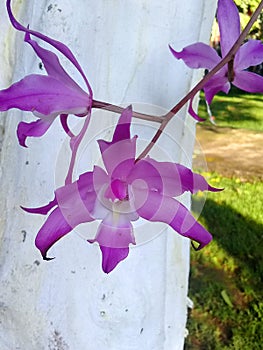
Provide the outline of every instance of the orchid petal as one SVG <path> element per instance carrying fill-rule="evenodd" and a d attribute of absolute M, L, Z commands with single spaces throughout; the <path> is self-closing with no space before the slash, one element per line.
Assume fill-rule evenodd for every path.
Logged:
<path fill-rule="evenodd" d="M 226 68 L 222 70 L 221 70 L 216 74 L 205 84 L 204 89 L 206 101 L 207 101 L 210 105 L 212 101 L 214 96 L 220 91 L 222 91 L 226 93 L 226 95 L 229 91 L 231 86 L 228 80 L 227 76 L 227 72 Z M 226 74 L 226 75 L 222 75 L 225 70 Z"/>
<path fill-rule="evenodd" d="M 100 246 L 100 247 L 102 254 L 102 268 L 105 273 L 109 273 L 123 260 L 128 256 L 129 252 L 129 248 L 113 248 L 102 246 Z"/>
<path fill-rule="evenodd" d="M 20 31 L 31 34 L 32 35 L 48 43 L 55 48 L 71 61 L 70 62 L 76 67 L 76 68 L 79 72 L 83 78 L 87 86 L 89 91 L 90 97 L 92 100 L 92 90 L 88 81 L 84 73 L 77 60 L 69 48 L 64 44 L 56 40 L 50 38 L 46 36 L 39 32 L 31 30 L 30 29 L 25 27 L 18 22 L 13 15 L 11 8 L 11 0 L 7 0 L 6 3 L 8 14 L 13 27 Z"/>
<path fill-rule="evenodd" d="M 201 42 L 200 42 L 189 45 L 182 50 L 182 51 L 179 52 L 175 51 L 170 45 L 169 47 L 173 55 L 178 59 L 182 59 L 187 66 L 191 68 L 203 68 L 212 69 L 215 65 L 219 63 L 220 59 L 220 57 L 214 49 L 208 45 Z"/>
<path fill-rule="evenodd" d="M 28 75 L 23 79 L 15 83 L 5 90 L 0 91 L 0 111 L 5 111 L 12 108 L 17 108 L 24 111 L 36 112 L 44 116 L 53 115 L 57 115 L 63 113 L 81 114 L 87 112 L 89 104 L 88 95 L 70 88 L 62 82 L 50 76 L 36 75 Z"/>
<path fill-rule="evenodd" d="M 137 137 L 130 139 L 130 126 L 132 115 L 132 110 L 130 106 L 124 110 L 121 115 L 118 122 L 113 135 L 112 141 L 108 142 L 103 140 L 98 140 L 99 145 L 102 155 L 103 161 L 105 165 L 106 169 L 110 175 L 115 171 L 114 177 L 124 178 L 129 172 L 132 168 L 134 163 L 136 150 L 136 141 Z"/>
<path fill-rule="evenodd" d="M 46 255 L 51 246 L 68 233 L 72 230 L 72 228 L 65 219 L 62 213 L 59 208 L 56 208 L 50 215 L 38 233 L 35 242 L 36 246 L 40 251 L 44 260 L 51 260 Z"/>
<path fill-rule="evenodd" d="M 164 186 L 162 175 L 159 171 L 159 170 L 155 165 L 155 164 L 151 162 L 149 157 L 145 158 L 147 159 L 143 159 L 137 162 L 134 166 L 132 170 L 129 174 L 127 178 L 127 182 L 132 185 L 132 184 L 136 182 L 138 186 L 139 182 L 136 180 L 143 180 L 143 182 L 140 182 L 144 188 L 146 184 L 149 190 L 157 191 L 157 192 L 161 193 L 166 192 L 166 188 Z"/>
<path fill-rule="evenodd" d="M 193 107 L 192 103 L 193 105 L 193 102 L 194 96 L 190 99 L 189 104 L 189 106 L 188 113 L 195 119 L 200 122 L 206 121 L 205 120 L 205 118 L 203 118 L 199 117 L 197 113 L 194 111 Z"/>
<path fill-rule="evenodd" d="M 37 55 L 42 61 L 48 74 L 56 79 L 61 81 L 69 87 L 73 88 L 80 92 L 80 93 L 85 94 L 85 93 L 80 87 L 68 74 L 61 65 L 57 56 L 52 52 L 39 46 L 37 42 L 31 39 L 29 33 L 25 33 L 25 42 L 29 43 L 34 50 Z M 91 99 L 90 101 L 90 106 L 91 104 Z"/>
<path fill-rule="evenodd" d="M 27 137 L 39 137 L 44 135 L 47 131 L 53 122 L 55 118 L 47 118 L 46 120 L 44 119 L 40 119 L 36 121 L 28 123 L 24 122 L 21 122 L 18 124 L 17 133 L 19 144 L 24 147 L 27 147 L 25 142 L 26 142 Z"/>
<path fill-rule="evenodd" d="M 263 60 L 263 45 L 261 41 L 259 40 L 250 40 L 240 47 L 235 57 L 234 64 L 235 70 L 242 70 L 246 69 L 251 66 L 255 66 L 261 64 Z"/>
<path fill-rule="evenodd" d="M 122 200 L 126 198 L 127 196 L 127 184 L 125 182 L 118 179 L 116 179 L 111 182 L 111 189 L 116 199 Z"/>
<path fill-rule="evenodd" d="M 66 133 L 71 139 L 75 137 L 75 136 L 71 131 L 68 125 L 67 118 L 68 120 L 68 114 L 61 114 L 60 117 L 60 121 L 63 128 Z"/>
<path fill-rule="evenodd" d="M 108 215 L 102 222 L 99 227 L 95 240 L 89 240 L 90 243 L 97 242 L 99 243 L 102 253 L 102 267 L 104 272 L 109 273 L 116 267 L 118 263 L 125 259 L 128 255 L 129 251 L 129 243 L 135 244 L 135 240 L 133 234 L 133 229 L 131 223 L 127 221 L 125 215 L 113 212 Z"/>
<path fill-rule="evenodd" d="M 263 93 L 263 77 L 257 74 L 245 71 L 240 71 L 242 72 L 236 72 L 233 84 L 234 85 L 240 89 L 251 93 Z"/>
<path fill-rule="evenodd" d="M 57 200 L 55 197 L 53 200 L 48 203 L 48 204 L 41 207 L 35 208 L 28 208 L 21 206 L 22 209 L 27 212 L 33 214 L 37 214 L 46 215 L 53 207 L 57 205 Z"/>
<path fill-rule="evenodd" d="M 119 141 L 128 140 L 130 139 L 130 127 L 132 116 L 132 107 L 128 106 L 122 113 L 115 128 L 113 136 L 112 141 L 108 142 L 108 141 L 101 140 L 97 141 L 99 142 L 100 149 L 102 153 L 108 148 L 114 144 L 114 143 L 118 143 Z"/>
<path fill-rule="evenodd" d="M 90 188 L 87 182 L 87 188 L 84 189 L 82 182 L 83 178 L 70 184 L 64 186 L 56 190 L 55 192 L 58 205 L 65 219 L 72 228 L 73 228 L 82 223 L 94 221 L 93 213 L 96 199 L 97 197 L 95 191 Z M 88 173 L 90 179 L 92 182 L 92 173 Z M 87 189 L 89 189 L 88 196 L 87 195 Z M 85 196 L 85 202 L 83 199 Z"/>
<path fill-rule="evenodd" d="M 156 190 L 160 193 L 166 195 L 170 197 L 178 196 L 185 192 L 185 191 L 189 191 L 193 194 L 199 191 L 219 191 L 219 190 L 209 185 L 203 176 L 199 174 L 194 173 L 188 168 L 182 165 L 170 162 L 159 162 L 148 157 L 144 160 L 137 162 L 134 170 L 135 174 L 137 170 L 140 166 L 140 170 L 141 178 L 147 183 L 150 190 Z M 156 180 L 156 176 L 161 179 L 162 185 L 162 189 L 158 188 L 153 184 L 153 180 L 157 181 Z M 152 169 L 149 169 L 149 165 L 151 165 Z"/>
<path fill-rule="evenodd" d="M 169 225 L 178 233 L 183 236 L 191 239 L 199 243 L 198 251 L 210 242 L 212 238 L 211 234 L 197 222 L 186 207 L 174 199 L 152 191 L 138 191 L 135 187 L 134 190 L 136 201 L 136 210 L 141 217 L 153 222 L 163 222 Z"/>
<path fill-rule="evenodd" d="M 240 34 L 240 22 L 239 13 L 237 8 L 233 0 L 218 0 L 218 4 L 217 17 L 219 28 L 220 34 L 220 38 L 222 57 L 224 57 L 232 47 Z"/>

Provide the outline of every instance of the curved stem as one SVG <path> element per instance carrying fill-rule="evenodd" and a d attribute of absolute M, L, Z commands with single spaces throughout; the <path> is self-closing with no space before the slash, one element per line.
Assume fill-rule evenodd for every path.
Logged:
<path fill-rule="evenodd" d="M 92 104 L 92 108 L 102 109 L 110 111 L 116 113 L 121 113 L 123 112 L 125 108 L 112 104 L 105 102 L 94 100 L 93 100 Z M 133 117 L 140 119 L 161 123 L 162 123 L 163 119 L 163 116 L 155 116 L 137 112 L 133 111 Z"/>

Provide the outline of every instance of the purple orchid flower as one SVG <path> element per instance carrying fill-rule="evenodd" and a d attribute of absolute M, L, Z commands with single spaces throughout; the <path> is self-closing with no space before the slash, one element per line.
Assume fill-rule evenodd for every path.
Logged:
<path fill-rule="evenodd" d="M 130 127 L 132 115 L 132 110 L 129 106 L 121 115 L 114 132 L 112 142 L 102 140 L 98 141 L 105 169 L 95 166 L 93 171 L 82 174 L 77 181 L 66 185 L 56 190 L 54 200 L 41 208 L 22 208 L 27 212 L 45 215 L 52 210 L 36 237 L 36 245 L 45 260 L 49 260 L 47 253 L 49 249 L 54 243 L 67 234 L 80 224 L 97 220 L 101 220 L 95 239 L 89 241 L 89 243 L 98 242 L 102 253 L 102 268 L 104 272 L 108 273 L 114 269 L 118 263 L 128 256 L 130 244 L 136 244 L 133 232 L 132 222 L 137 220 L 141 217 L 149 221 L 167 223 L 178 233 L 199 243 L 198 249 L 202 248 L 209 243 L 212 238 L 211 234 L 195 220 L 187 208 L 173 197 L 178 196 L 187 191 L 194 193 L 205 190 L 218 191 L 209 185 L 202 176 L 181 165 L 169 162 L 159 162 L 149 157 L 136 161 L 135 158 L 137 137 L 130 138 Z"/>
<path fill-rule="evenodd" d="M 15 83 L 8 88 L 0 91 L 0 111 L 6 111 L 12 108 L 17 108 L 24 111 L 31 111 L 39 120 L 29 123 L 21 122 L 19 123 L 17 132 L 20 145 L 25 146 L 26 138 L 29 136 L 38 137 L 44 135 L 56 117 L 60 115 L 61 122 L 64 129 L 68 134 L 72 136 L 67 124 L 67 118 L 70 113 L 80 117 L 86 116 L 90 114 L 92 103 L 92 91 L 88 81 L 75 57 L 67 46 L 38 32 L 29 29 L 21 25 L 14 17 L 11 10 L 11 0 L 7 0 L 6 4 L 11 23 L 17 30 L 25 32 L 25 42 L 31 45 L 37 55 L 41 60 L 47 72 L 47 76 L 36 74 L 32 74 Z M 86 92 L 71 78 L 61 65 L 56 54 L 39 46 L 37 42 L 31 39 L 30 34 L 48 43 L 55 48 L 67 58 L 77 69 L 85 81 L 88 91 Z"/>
<path fill-rule="evenodd" d="M 263 93 L 263 77 L 257 74 L 245 70 L 251 66 L 255 66 L 259 64 L 263 61 L 263 44 L 258 40 L 248 40 L 245 44 L 240 47 L 232 61 L 221 69 L 205 84 L 204 89 L 206 101 L 211 104 L 214 95 L 221 91 L 228 93 L 232 84 L 242 90 L 253 93 Z M 218 0 L 217 18 L 219 26 L 222 58 L 225 57 L 228 52 L 232 47 L 239 36 L 241 31 L 240 26 L 240 22 L 238 10 L 233 0 Z M 182 59 L 187 66 L 194 69 L 203 68 L 210 70 L 214 68 L 219 63 L 221 59 L 216 50 L 206 44 L 199 42 L 186 47 L 180 52 L 176 51 L 170 46 L 170 50 L 177 59 Z M 203 121 L 193 110 L 192 105 L 192 101 L 190 101 L 189 113 L 197 120 Z"/>

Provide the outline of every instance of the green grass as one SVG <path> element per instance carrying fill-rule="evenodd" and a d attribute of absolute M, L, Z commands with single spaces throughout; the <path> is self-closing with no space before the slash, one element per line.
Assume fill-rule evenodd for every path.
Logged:
<path fill-rule="evenodd" d="M 211 110 L 214 117 L 215 115 L 216 124 L 220 127 L 242 128 L 252 130 L 263 131 L 263 94 L 251 94 L 240 91 L 236 88 L 232 87 L 230 92 L 228 95 L 221 93 L 215 96 L 211 105 Z M 208 116 L 203 93 L 200 94 L 199 115 L 207 120 Z M 209 121 L 199 124 L 210 125 Z"/>
<path fill-rule="evenodd" d="M 263 220 L 262 203 L 263 183 L 258 180 L 251 183 L 244 183 L 237 179 L 224 178 L 217 174 L 205 173 L 206 177 L 212 185 L 226 189 L 219 193 L 209 193 L 199 221 L 213 234 L 214 239 L 208 246 L 199 252 L 191 251 L 191 257 L 192 261 L 189 296 L 194 302 L 194 308 L 190 314 L 188 324 L 189 335 L 186 340 L 185 350 L 223 350 L 227 349 L 244 350 L 257 350 L 262 349 L 263 339 L 263 256 L 262 252 L 263 238 Z M 198 194 L 193 201 L 193 211 L 197 206 L 202 194 Z"/>

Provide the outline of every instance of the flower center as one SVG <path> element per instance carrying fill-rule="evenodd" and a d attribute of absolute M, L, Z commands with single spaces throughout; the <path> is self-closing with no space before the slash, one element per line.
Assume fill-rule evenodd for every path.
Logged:
<path fill-rule="evenodd" d="M 111 182 L 111 189 L 113 193 L 116 197 L 117 199 L 122 200 L 127 199 L 128 201 L 128 184 L 125 182 L 119 179 L 116 179 Z"/>

